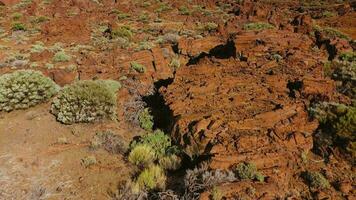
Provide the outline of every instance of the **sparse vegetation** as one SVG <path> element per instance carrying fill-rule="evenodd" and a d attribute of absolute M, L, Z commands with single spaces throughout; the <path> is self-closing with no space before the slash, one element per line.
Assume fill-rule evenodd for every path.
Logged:
<path fill-rule="evenodd" d="M 50 78 L 44 76 L 41 72 L 30 70 L 20 70 L 12 73 L 6 74 L 0 76 L 0 111 L 7 111 L 7 112 L 18 109 L 25 109 L 36 105 L 49 100 L 52 97 L 58 92 L 59 88 Z"/>
<path fill-rule="evenodd" d="M 148 168 L 142 171 L 140 175 L 138 177 L 136 181 L 141 191 L 142 190 L 146 189 L 149 190 L 158 189 L 162 190 L 165 189 L 166 177 L 166 176 L 163 169 L 160 167 L 156 165 L 153 165 Z"/>
<path fill-rule="evenodd" d="M 53 60 L 55 62 L 66 62 L 70 60 L 71 58 L 71 56 L 67 54 L 63 51 L 60 51 L 58 52 L 54 55 Z"/>
<path fill-rule="evenodd" d="M 146 108 L 140 112 L 139 115 L 139 120 L 141 128 L 145 129 L 147 131 L 152 131 L 153 125 L 154 125 L 153 121 L 153 117 L 150 113 L 150 110 L 147 108 Z"/>
<path fill-rule="evenodd" d="M 96 134 L 91 142 L 90 147 L 91 149 L 95 150 L 99 148 L 103 148 L 107 151 L 111 153 L 118 154 L 122 154 L 126 153 L 128 149 L 128 145 L 121 136 L 118 135 L 113 133 L 112 131 L 102 131 L 104 132 L 100 132 L 96 133 Z"/>
<path fill-rule="evenodd" d="M 250 31 L 259 31 L 267 29 L 272 29 L 276 28 L 272 25 L 268 23 L 262 22 L 257 22 L 253 23 L 248 23 L 244 25 L 244 29 Z"/>
<path fill-rule="evenodd" d="M 251 180 L 256 179 L 261 182 L 264 182 L 264 177 L 261 173 L 257 171 L 257 169 L 255 165 L 251 163 L 241 163 L 236 166 L 235 171 L 236 175 L 241 179 L 249 179 Z"/>
<path fill-rule="evenodd" d="M 87 156 L 81 159 L 81 164 L 86 168 L 96 164 L 97 162 L 96 157 L 94 156 Z"/>
<path fill-rule="evenodd" d="M 154 150 L 148 145 L 144 144 L 140 144 L 140 145 L 135 146 L 130 153 L 128 158 L 129 162 L 130 162 L 135 165 L 141 167 L 146 167 L 153 163 L 156 157 Z"/>
<path fill-rule="evenodd" d="M 302 177 L 306 180 L 310 187 L 320 189 L 326 189 L 330 187 L 330 183 L 328 181 L 322 174 L 318 172 L 307 171 L 302 174 Z"/>
<path fill-rule="evenodd" d="M 12 30 L 15 31 L 26 31 L 26 26 L 24 24 L 17 22 L 15 23 L 13 23 L 12 26 Z"/>
<path fill-rule="evenodd" d="M 53 100 L 52 105 L 51 112 L 56 116 L 57 120 L 63 123 L 68 124 L 83 122 L 92 122 L 101 120 L 106 119 L 116 119 L 116 90 L 119 88 L 111 88 L 112 84 L 109 84 L 105 81 L 91 81 L 79 81 L 72 84 L 64 87 L 55 99 Z"/>
<path fill-rule="evenodd" d="M 137 72 L 141 73 L 145 73 L 146 71 L 146 67 L 143 65 L 137 62 L 131 62 L 130 65 L 131 63 L 131 68 Z"/>

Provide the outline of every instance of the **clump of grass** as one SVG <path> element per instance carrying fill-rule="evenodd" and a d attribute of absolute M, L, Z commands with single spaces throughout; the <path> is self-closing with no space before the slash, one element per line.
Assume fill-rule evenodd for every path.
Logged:
<path fill-rule="evenodd" d="M 222 191 L 218 188 L 215 186 L 212 188 L 211 195 L 211 199 L 214 200 L 221 200 L 223 197 Z"/>
<path fill-rule="evenodd" d="M 31 46 L 31 48 L 30 52 L 33 53 L 39 53 L 43 52 L 46 48 L 45 48 L 43 43 L 39 41 L 36 42 L 36 43 Z"/>
<path fill-rule="evenodd" d="M 353 52 L 342 52 L 339 57 L 340 60 L 345 61 L 352 62 L 356 62 L 356 52 L 352 51 Z"/>
<path fill-rule="evenodd" d="M 138 177 L 136 181 L 136 185 L 137 183 L 139 187 L 141 190 L 147 189 L 146 190 L 160 189 L 162 190 L 165 188 L 166 176 L 162 168 L 156 165 L 153 165 L 148 168 L 142 171 L 142 172 Z"/>
<path fill-rule="evenodd" d="M 131 39 L 133 37 L 133 33 L 130 27 L 128 26 L 122 26 L 118 28 L 117 28 L 112 31 L 112 36 L 114 39 L 119 37 L 124 38 Z"/>
<path fill-rule="evenodd" d="M 176 170 L 180 168 L 181 164 L 181 158 L 174 154 L 170 154 L 172 155 L 167 155 L 160 158 L 159 159 L 159 164 L 163 169 L 168 170 Z"/>
<path fill-rule="evenodd" d="M 334 38 L 336 37 L 341 38 L 346 40 L 350 40 L 350 37 L 347 35 L 336 29 L 329 27 L 322 27 L 315 25 L 314 27 L 313 25 L 313 30 L 316 31 L 318 31 L 324 34 L 328 37 Z"/>
<path fill-rule="evenodd" d="M 137 62 L 131 62 L 130 64 L 132 69 L 136 71 L 137 72 L 141 73 L 145 73 L 146 71 L 146 67 L 143 65 Z"/>
<path fill-rule="evenodd" d="M 17 23 L 13 23 L 12 26 L 12 30 L 15 31 L 26 31 L 27 30 L 26 26 L 22 23 L 16 22 Z"/>
<path fill-rule="evenodd" d="M 67 54 L 63 51 L 60 51 L 58 52 L 54 55 L 53 60 L 55 62 L 66 62 L 70 60 L 71 58 L 71 56 Z"/>
<path fill-rule="evenodd" d="M 178 56 L 174 56 L 171 60 L 171 61 L 169 65 L 171 67 L 175 69 L 176 69 L 180 68 L 181 64 Z"/>
<path fill-rule="evenodd" d="M 164 132 L 160 130 L 157 130 L 152 133 L 149 133 L 141 137 L 138 142 L 133 142 L 131 145 L 133 148 L 134 146 L 142 144 L 150 146 L 158 157 L 163 157 L 161 156 L 173 154 L 177 152 L 177 150 L 175 146 L 172 146 L 172 143 L 170 137 L 165 134 L 164 133 Z"/>
<path fill-rule="evenodd" d="M 257 167 L 254 164 L 250 163 L 241 163 L 236 166 L 235 171 L 236 175 L 241 179 L 249 179 L 251 180 L 256 179 L 261 182 L 265 181 L 264 180 L 264 176 L 261 173 L 257 171 Z"/>
<path fill-rule="evenodd" d="M 248 23 L 244 25 L 244 30 L 253 31 L 259 31 L 267 29 L 272 29 L 276 28 L 272 25 L 268 23 L 262 22 L 258 22 L 254 23 Z"/>
<path fill-rule="evenodd" d="M 191 12 L 186 6 L 182 6 L 178 9 L 180 14 L 183 15 L 190 15 L 191 13 Z"/>
<path fill-rule="evenodd" d="M 326 18 L 334 17 L 335 15 L 335 13 L 328 11 L 324 11 L 322 14 L 323 17 Z"/>
<path fill-rule="evenodd" d="M 12 73 L 6 74 L 0 76 L 0 111 L 7 111 L 7 112 L 18 109 L 25 109 L 36 105 L 43 102 L 47 101 L 57 93 L 60 87 L 51 80 L 51 79 L 45 76 L 39 71 L 27 70 L 20 70 Z"/>
<path fill-rule="evenodd" d="M 94 165 L 98 162 L 97 161 L 95 156 L 87 156 L 81 159 L 81 164 L 86 168 L 90 166 Z"/>
<path fill-rule="evenodd" d="M 207 22 L 209 23 L 205 23 L 198 25 L 198 30 L 202 31 L 213 32 L 211 31 L 216 31 L 218 27 L 218 24 L 217 24 L 213 22 Z"/>
<path fill-rule="evenodd" d="M 140 144 L 140 145 L 135 146 L 130 153 L 128 158 L 129 162 L 137 166 L 142 167 L 146 167 L 153 163 L 156 157 L 156 156 L 153 149 L 149 146 L 144 144 Z"/>
<path fill-rule="evenodd" d="M 172 8 L 169 4 L 165 3 L 160 3 L 159 6 L 155 11 L 156 13 L 160 13 L 171 10 Z"/>
<path fill-rule="evenodd" d="M 152 49 L 154 45 L 153 44 L 153 43 L 147 41 L 143 41 L 139 43 L 137 48 L 135 49 L 138 51 L 144 50 L 148 50 Z"/>
<path fill-rule="evenodd" d="M 140 112 L 139 115 L 138 119 L 139 119 L 140 124 L 141 128 L 145 129 L 147 131 L 152 131 L 153 126 L 154 124 L 153 120 L 153 116 L 151 114 L 149 109 L 147 108 L 146 108 Z"/>
<path fill-rule="evenodd" d="M 52 103 L 51 112 L 56 116 L 57 120 L 65 124 L 70 124 L 74 123 L 99 121 L 105 119 L 109 119 L 113 120 L 116 119 L 116 109 L 117 103 L 116 90 L 119 88 L 113 88 L 113 84 L 108 83 L 102 80 L 92 81 L 87 80 L 85 81 L 79 81 L 72 84 L 64 87 L 53 101 Z"/>
<path fill-rule="evenodd" d="M 20 13 L 16 12 L 12 14 L 12 19 L 16 21 L 21 19 L 23 15 L 21 14 L 23 13 Z"/>
<path fill-rule="evenodd" d="M 49 21 L 49 18 L 46 16 L 39 16 L 37 17 L 30 22 L 37 24 L 43 23 Z"/>
<path fill-rule="evenodd" d="M 318 172 L 307 171 L 303 173 L 302 172 L 302 177 L 306 180 L 310 187 L 320 189 L 326 189 L 330 187 L 330 183 L 328 181 L 322 174 Z"/>

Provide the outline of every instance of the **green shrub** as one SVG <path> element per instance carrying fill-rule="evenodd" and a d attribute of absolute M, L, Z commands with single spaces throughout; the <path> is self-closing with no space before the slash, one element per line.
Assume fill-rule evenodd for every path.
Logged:
<path fill-rule="evenodd" d="M 130 153 L 128 158 L 129 162 L 137 166 L 141 167 L 145 167 L 153 163 L 156 157 L 154 151 L 151 147 L 147 145 L 142 144 L 134 147 Z"/>
<path fill-rule="evenodd" d="M 0 111 L 7 111 L 7 112 L 18 109 L 25 109 L 31 107 L 48 100 L 58 92 L 59 86 L 54 83 L 51 79 L 43 75 L 41 72 L 29 70 L 20 70 L 12 73 L 6 74 L 0 76 Z"/>
<path fill-rule="evenodd" d="M 64 51 L 60 51 L 58 52 L 54 55 L 53 60 L 55 62 L 66 62 L 70 60 L 71 58 L 71 56 L 66 54 Z"/>
<path fill-rule="evenodd" d="M 139 113 L 139 117 L 138 117 L 141 128 L 145 129 L 147 131 L 152 131 L 153 126 L 154 124 L 153 120 L 153 116 L 150 114 L 150 110 L 147 108 L 146 108 Z"/>
<path fill-rule="evenodd" d="M 26 31 L 26 26 L 24 24 L 20 23 L 13 23 L 12 26 L 12 30 L 15 31 Z"/>
<path fill-rule="evenodd" d="M 134 147 L 137 145 L 143 144 L 149 146 L 154 150 L 155 154 L 159 157 L 161 157 L 168 154 L 172 154 L 176 153 L 175 151 L 175 147 L 172 147 L 172 145 L 170 137 L 167 135 L 163 133 L 165 132 L 158 130 L 155 131 L 155 132 L 147 134 L 141 137 L 138 142 L 133 142 L 131 146 Z"/>
<path fill-rule="evenodd" d="M 356 61 L 356 52 L 342 52 L 339 57 L 339 59 L 343 61 L 354 62 Z"/>
<path fill-rule="evenodd" d="M 183 6 L 178 9 L 179 10 L 179 14 L 184 15 L 190 15 L 191 13 L 191 12 L 187 7 Z"/>
<path fill-rule="evenodd" d="M 214 200 L 221 200 L 223 197 L 222 191 L 218 188 L 215 186 L 212 188 L 211 195 L 211 199 Z"/>
<path fill-rule="evenodd" d="M 180 168 L 181 164 L 181 159 L 176 155 L 172 154 L 172 155 L 165 156 L 160 158 L 159 161 L 160 166 L 164 169 L 167 170 L 176 170 Z"/>
<path fill-rule="evenodd" d="M 114 38 L 118 38 L 118 37 L 130 39 L 133 37 L 133 33 L 130 27 L 126 26 L 122 26 L 118 28 L 113 30 L 112 33 L 112 37 Z"/>
<path fill-rule="evenodd" d="M 131 62 L 130 65 L 131 63 L 131 68 L 136 71 L 140 73 L 144 73 L 146 71 L 146 67 L 143 65 L 139 63 L 135 62 Z"/>
<path fill-rule="evenodd" d="M 204 31 L 208 31 L 209 32 L 217 30 L 218 26 L 219 25 L 213 22 L 209 22 L 207 23 L 201 24 L 198 26 L 198 30 Z"/>
<path fill-rule="evenodd" d="M 112 119 L 112 120 L 116 118 L 116 109 L 117 103 L 116 90 L 110 82 L 100 80 L 98 81 L 93 81 L 88 80 L 84 81 L 79 81 L 72 84 L 64 87 L 55 99 L 53 100 L 52 105 L 51 112 L 56 116 L 57 120 L 65 124 L 69 124 L 83 122 L 90 122 L 97 121 L 105 119 Z"/>
<path fill-rule="evenodd" d="M 264 180 L 264 176 L 260 173 L 258 172 L 256 167 L 254 164 L 250 163 L 241 163 L 236 166 L 235 171 L 236 175 L 241 179 L 252 179 L 250 180 L 256 179 L 261 182 L 265 181 Z"/>
<path fill-rule="evenodd" d="M 12 14 L 12 18 L 13 20 L 17 20 L 21 19 L 23 15 L 21 14 L 23 13 L 19 13 L 17 12 Z"/>
<path fill-rule="evenodd" d="M 31 48 L 30 52 L 33 53 L 39 53 L 43 52 L 46 48 L 45 48 L 43 43 L 38 41 L 39 42 L 37 42 L 31 46 Z"/>
<path fill-rule="evenodd" d="M 321 127 L 325 132 L 333 134 L 338 137 L 345 140 L 352 141 L 356 141 L 356 135 L 354 134 L 356 130 L 356 107 L 335 103 L 328 103 L 324 102 L 319 104 L 318 104 L 313 107 L 309 109 L 311 115 L 319 120 Z"/>
<path fill-rule="evenodd" d="M 325 189 L 330 187 L 330 183 L 328 181 L 321 173 L 317 172 L 305 171 L 307 172 L 302 173 L 302 177 L 306 180 L 310 187 L 315 188 L 321 189 Z"/>
<path fill-rule="evenodd" d="M 246 30 L 261 31 L 259 30 L 271 29 L 275 28 L 274 26 L 268 23 L 261 22 L 258 22 L 254 23 L 249 23 L 244 25 L 244 29 Z"/>
<path fill-rule="evenodd" d="M 163 190 L 165 187 L 166 179 L 167 179 L 163 169 L 158 166 L 154 165 L 152 165 L 152 166 L 144 170 L 138 177 L 136 181 L 136 182 L 140 188 L 141 189 L 153 190 L 154 189 L 159 189 Z"/>
<path fill-rule="evenodd" d="M 313 30 L 315 31 L 319 31 L 328 37 L 334 38 L 337 37 L 348 40 L 350 40 L 350 37 L 347 35 L 336 29 L 329 27 L 322 27 L 315 25 L 317 26 L 313 26 Z"/>

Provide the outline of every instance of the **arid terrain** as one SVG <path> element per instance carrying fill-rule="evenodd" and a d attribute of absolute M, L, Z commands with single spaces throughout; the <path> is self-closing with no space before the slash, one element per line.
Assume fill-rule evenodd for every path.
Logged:
<path fill-rule="evenodd" d="M 356 200 L 356 1 L 338 0 L 143 0 L 0 0 L 0 200 L 61 200 L 94 199 L 133 200 L 137 199 L 186 200 Z"/>

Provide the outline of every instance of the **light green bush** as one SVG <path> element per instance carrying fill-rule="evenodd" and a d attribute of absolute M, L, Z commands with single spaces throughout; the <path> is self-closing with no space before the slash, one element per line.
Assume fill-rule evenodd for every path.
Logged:
<path fill-rule="evenodd" d="M 146 108 L 140 112 L 139 115 L 139 120 L 141 128 L 142 128 L 148 131 L 152 131 L 153 126 L 154 124 L 153 120 L 153 116 L 150 114 L 150 110 L 147 108 Z"/>
<path fill-rule="evenodd" d="M 264 180 L 264 176 L 260 173 L 257 171 L 257 167 L 252 163 L 241 163 L 237 165 L 235 169 L 235 174 L 241 179 L 249 179 L 251 180 L 256 179 L 261 182 L 265 181 Z"/>
<path fill-rule="evenodd" d="M 115 88 L 115 84 L 112 84 L 112 81 L 101 81 L 103 80 L 95 81 L 87 80 L 85 81 L 79 81 L 72 84 L 64 87 L 55 99 L 53 100 L 52 105 L 51 112 L 56 116 L 57 120 L 63 123 L 68 124 L 83 122 L 92 122 L 101 120 L 106 119 L 110 119 L 114 120 L 116 116 L 117 99 L 116 92 L 118 88 Z"/>
<path fill-rule="evenodd" d="M 156 157 L 154 151 L 150 146 L 146 145 L 136 145 L 130 153 L 128 158 L 129 162 L 130 162 L 135 165 L 140 167 L 144 167 L 149 165 L 153 163 Z"/>
<path fill-rule="evenodd" d="M 160 158 L 159 161 L 160 166 L 164 169 L 169 170 L 176 170 L 180 168 L 181 164 L 181 160 L 177 155 L 173 154 L 171 155 L 165 156 Z"/>
<path fill-rule="evenodd" d="M 63 51 L 60 51 L 58 52 L 54 55 L 53 60 L 55 62 L 66 62 L 70 60 L 71 58 L 71 56 L 67 54 Z"/>
<path fill-rule="evenodd" d="M 154 150 L 155 154 L 159 157 L 161 157 L 165 155 L 174 154 L 176 150 L 174 146 L 172 146 L 171 140 L 169 136 L 164 134 L 164 132 L 159 130 L 157 130 L 152 133 L 147 134 L 141 137 L 138 142 L 133 142 L 131 145 L 133 148 L 134 146 L 143 144 L 149 146 Z"/>
<path fill-rule="evenodd" d="M 0 76 L 0 111 L 7 111 L 7 112 L 18 109 L 25 109 L 31 107 L 48 100 L 58 92 L 59 86 L 54 83 L 51 79 L 45 76 L 41 72 L 30 70 L 20 70 L 12 73 L 6 74 Z"/>
<path fill-rule="evenodd" d="M 144 73 L 146 71 L 146 67 L 143 65 L 139 63 L 135 62 L 131 62 L 130 65 L 131 63 L 131 68 L 136 71 L 140 73 Z"/>
<path fill-rule="evenodd" d="M 249 23 L 244 25 L 244 29 L 247 30 L 251 30 L 258 31 L 267 29 L 271 29 L 275 28 L 274 26 L 268 23 L 261 22 L 257 22 L 255 23 Z"/>
<path fill-rule="evenodd" d="M 163 169 L 158 166 L 154 165 L 152 165 L 152 166 L 144 170 L 138 177 L 136 181 L 141 190 L 144 189 L 151 190 L 155 189 L 159 189 L 163 190 L 165 187 L 166 179 L 167 179 Z"/>

